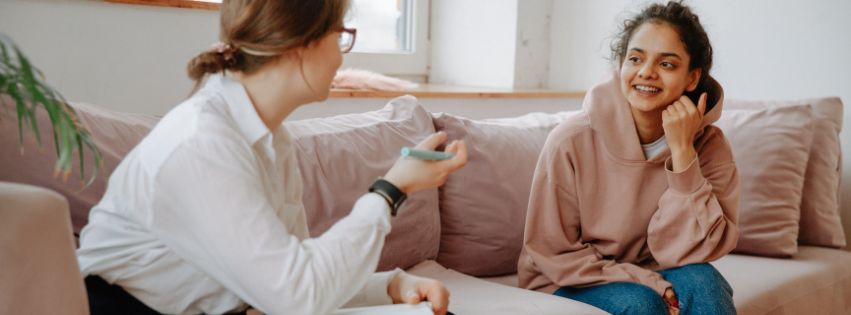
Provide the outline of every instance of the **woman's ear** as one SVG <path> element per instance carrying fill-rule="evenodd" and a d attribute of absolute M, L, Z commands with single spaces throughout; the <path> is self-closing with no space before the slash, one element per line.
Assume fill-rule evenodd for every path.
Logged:
<path fill-rule="evenodd" d="M 689 84 L 686 89 L 689 93 L 690 92 L 694 91 L 697 87 L 701 78 L 702 70 L 701 68 L 698 68 L 691 71 L 690 70 L 689 77 Z"/>
<path fill-rule="evenodd" d="M 304 52 L 302 48 L 295 48 L 281 54 L 276 62 L 281 62 L 299 65 L 301 63 L 303 58 Z"/>

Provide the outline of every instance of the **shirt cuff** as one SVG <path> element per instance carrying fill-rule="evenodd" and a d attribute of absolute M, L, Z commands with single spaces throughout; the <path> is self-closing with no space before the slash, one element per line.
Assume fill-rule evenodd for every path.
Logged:
<path fill-rule="evenodd" d="M 706 180 L 701 172 L 699 160 L 696 156 L 686 169 L 680 172 L 672 172 L 672 159 L 668 158 L 665 163 L 665 168 L 669 186 L 679 193 L 688 194 L 695 192 L 703 185 Z"/>
<path fill-rule="evenodd" d="M 350 216 L 356 217 L 365 220 L 369 222 L 373 222 L 377 221 L 379 227 L 385 230 L 389 233 L 390 227 L 390 209 L 385 199 L 376 193 L 367 193 L 357 200 L 350 214 Z"/>

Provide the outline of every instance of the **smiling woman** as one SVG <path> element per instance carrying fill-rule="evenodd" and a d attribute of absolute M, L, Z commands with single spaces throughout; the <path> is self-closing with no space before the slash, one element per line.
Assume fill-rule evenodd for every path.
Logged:
<path fill-rule="evenodd" d="M 519 286 L 590 304 L 610 313 L 685 314 L 694 313 L 735 314 L 731 288 L 723 276 L 708 263 L 725 255 L 735 248 L 738 232 L 739 181 L 730 146 L 720 129 L 712 125 L 721 115 L 722 88 L 709 74 L 712 63 L 712 48 L 697 15 L 688 7 L 677 1 L 649 4 L 637 15 L 625 21 L 611 49 L 616 68 L 608 80 L 592 88 L 583 101 L 583 114 L 565 120 L 550 133 L 539 158 L 530 193 L 523 249 L 518 264 Z M 700 95 L 693 102 L 688 95 Z M 631 222 L 626 227 L 618 222 Z"/>

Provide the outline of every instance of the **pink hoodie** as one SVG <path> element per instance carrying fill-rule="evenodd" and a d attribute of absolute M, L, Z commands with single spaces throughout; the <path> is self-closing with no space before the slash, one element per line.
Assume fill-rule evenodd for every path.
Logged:
<path fill-rule="evenodd" d="M 671 172 L 669 148 L 649 161 L 645 159 L 629 106 L 619 87 L 619 78 L 616 72 L 611 79 L 593 88 L 584 99 L 582 114 L 567 119 L 550 133 L 539 159 L 533 181 L 527 215 L 523 249 L 518 263 L 519 283 L 520 287 L 551 293 L 562 286 L 586 287 L 614 282 L 633 282 L 649 286 L 661 295 L 671 285 L 658 274 L 657 270 L 716 260 L 735 248 L 738 236 L 737 209 L 739 194 L 739 181 L 730 146 L 721 131 L 711 124 L 719 118 L 722 109 L 723 89 L 710 77 L 712 90 L 707 100 L 716 104 L 704 115 L 703 126 L 694 143 L 698 156 L 685 171 L 677 173 Z"/>

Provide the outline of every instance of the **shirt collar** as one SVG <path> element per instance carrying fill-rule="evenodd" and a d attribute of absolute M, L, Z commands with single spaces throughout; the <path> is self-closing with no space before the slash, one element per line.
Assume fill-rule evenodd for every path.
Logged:
<path fill-rule="evenodd" d="M 270 135 L 271 131 L 267 127 L 259 116 L 243 85 L 235 79 L 221 74 L 213 74 L 208 80 L 206 87 L 223 96 L 230 112 L 240 132 L 249 143 L 254 144 L 266 135 Z"/>

